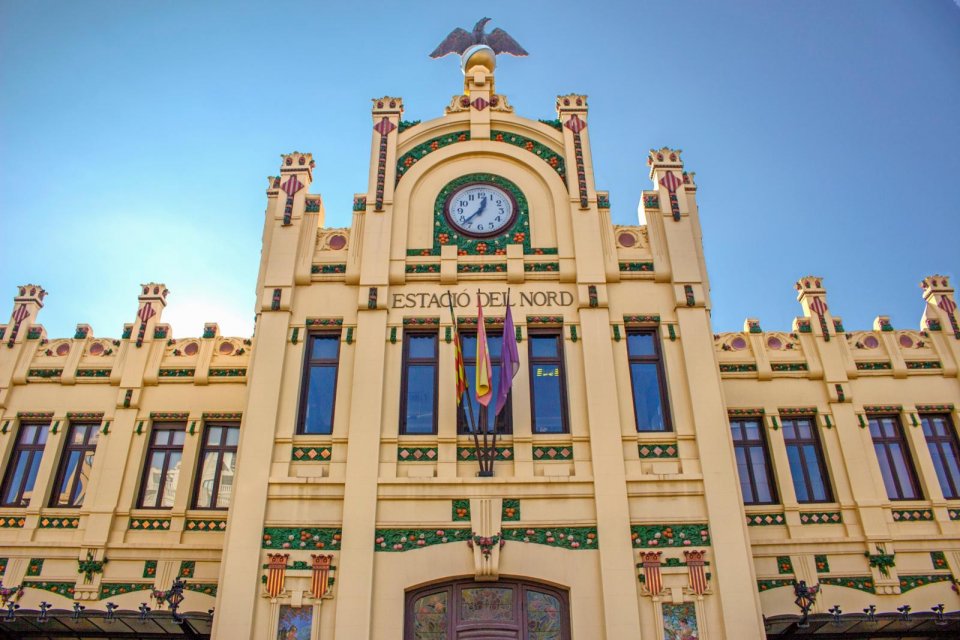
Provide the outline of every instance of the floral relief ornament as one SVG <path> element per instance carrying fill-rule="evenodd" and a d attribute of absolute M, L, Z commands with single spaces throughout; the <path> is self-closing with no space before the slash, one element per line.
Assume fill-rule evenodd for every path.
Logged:
<path fill-rule="evenodd" d="M 490 558 L 493 548 L 498 545 L 501 549 L 504 545 L 505 541 L 500 533 L 489 537 L 483 536 L 474 533 L 472 538 L 467 541 L 468 547 L 472 549 L 476 546 L 479 547 L 484 558 Z"/>

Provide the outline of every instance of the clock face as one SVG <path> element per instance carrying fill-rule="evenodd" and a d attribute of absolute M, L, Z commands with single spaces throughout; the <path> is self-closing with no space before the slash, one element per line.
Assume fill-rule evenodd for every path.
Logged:
<path fill-rule="evenodd" d="M 502 188 L 486 182 L 480 182 L 464 186 L 453 192 L 448 198 L 443 209 L 450 225 L 464 235 L 471 237 L 488 237 L 500 234 L 512 225 L 516 217 L 517 207 L 512 196 Z"/>

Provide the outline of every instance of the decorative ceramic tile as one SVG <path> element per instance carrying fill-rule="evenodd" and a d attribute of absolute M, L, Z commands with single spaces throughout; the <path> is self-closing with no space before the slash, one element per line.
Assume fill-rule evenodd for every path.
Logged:
<path fill-rule="evenodd" d="M 155 518 L 151 519 L 141 518 L 131 518 L 128 527 L 131 530 L 170 530 L 171 520 L 168 518 Z"/>
<path fill-rule="evenodd" d="M 786 525 L 785 516 L 781 513 L 751 513 L 746 515 L 746 519 L 747 525 L 751 527 L 756 526 L 769 526 Z"/>
<path fill-rule="evenodd" d="M 473 461 L 477 460 L 477 451 L 475 447 L 457 447 L 457 459 L 463 461 Z M 510 445 L 505 447 L 497 447 L 496 450 L 495 460 L 510 460 L 514 459 L 513 449 Z"/>
<path fill-rule="evenodd" d="M 148 583 L 105 583 L 101 584 L 99 595 L 99 599 L 101 600 L 129 593 L 143 591 L 153 591 L 154 587 L 153 581 Z"/>
<path fill-rule="evenodd" d="M 452 520 L 455 522 L 470 521 L 470 501 L 467 499 L 457 499 L 452 501 Z"/>
<path fill-rule="evenodd" d="M 837 524 L 843 522 L 842 513 L 840 512 L 800 512 L 800 516 L 801 524 L 807 525 L 826 524 Z"/>
<path fill-rule="evenodd" d="M 849 576 L 847 577 L 820 577 L 819 581 L 821 585 L 826 585 L 837 586 L 860 590 L 869 593 L 875 593 L 874 588 L 874 584 L 872 578 L 868 576 Z"/>
<path fill-rule="evenodd" d="M 537 446 L 533 447 L 532 454 L 534 460 L 573 460 L 573 449 L 572 445 L 555 445 L 553 446 Z"/>
<path fill-rule="evenodd" d="M 31 588 L 43 590 L 69 598 L 73 597 L 75 589 L 75 582 L 59 581 L 29 581 L 25 580 L 23 584 L 23 588 Z"/>
<path fill-rule="evenodd" d="M 933 511 L 929 509 L 916 509 L 912 510 L 892 510 L 892 516 L 894 520 L 899 522 L 916 521 L 934 521 L 934 516 Z"/>
<path fill-rule="evenodd" d="M 790 574 L 794 574 L 794 568 L 792 564 L 791 558 L 788 556 L 779 556 L 776 558 L 778 569 L 778 573 L 782 575 Z"/>
<path fill-rule="evenodd" d="M 573 550 L 587 550 L 599 548 L 598 536 L 596 527 L 535 527 L 531 528 L 509 528 L 503 530 L 503 540 L 539 544 Z"/>
<path fill-rule="evenodd" d="M 661 443 L 649 443 L 646 442 L 638 444 L 638 450 L 640 459 L 674 459 L 678 458 L 678 450 L 677 443 L 673 442 Z"/>
<path fill-rule="evenodd" d="M 932 574 L 928 575 L 899 575 L 901 594 L 913 589 L 930 584 L 940 582 L 952 582 L 952 576 L 949 574 Z"/>
<path fill-rule="evenodd" d="M 156 577 L 156 574 L 158 562 L 157 560 L 149 560 L 144 562 L 144 567 L 142 577 L 146 579 L 152 579 Z"/>
<path fill-rule="evenodd" d="M 437 447 L 398 447 L 397 457 L 398 461 L 405 462 L 431 462 L 436 460 L 438 456 L 438 451 Z"/>
<path fill-rule="evenodd" d="M 340 528 L 300 528 L 266 527 L 263 535 L 262 549 L 338 549 L 342 538 L 342 532 Z"/>
<path fill-rule="evenodd" d="M 830 573 L 830 568 L 827 555 L 816 555 L 814 556 L 816 568 L 817 573 Z"/>
<path fill-rule="evenodd" d="M 291 459 L 296 462 L 324 462 L 329 461 L 332 455 L 332 447 L 328 446 L 307 447 L 303 446 L 293 446 Z"/>
<path fill-rule="evenodd" d="M 516 499 L 503 499 L 502 506 L 501 520 L 504 522 L 521 521 L 520 500 Z"/>
<path fill-rule="evenodd" d="M 631 525 L 631 535 L 634 547 L 666 547 L 703 546 L 711 544 L 708 525 L 704 523 L 698 524 L 673 524 Z"/>
<path fill-rule="evenodd" d="M 80 521 L 78 517 L 55 517 L 51 518 L 46 516 L 40 518 L 39 523 L 39 528 L 44 529 L 78 529 Z"/>
<path fill-rule="evenodd" d="M 451 528 L 447 529 L 379 529 L 375 530 L 374 550 L 378 552 L 402 552 L 429 546 L 453 542 L 466 541 L 471 539 L 471 530 L 462 528 Z"/>

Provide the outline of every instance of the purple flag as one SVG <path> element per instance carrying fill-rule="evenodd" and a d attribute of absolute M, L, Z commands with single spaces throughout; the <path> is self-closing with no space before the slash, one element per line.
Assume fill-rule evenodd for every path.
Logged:
<path fill-rule="evenodd" d="M 518 348 L 510 304 L 508 296 L 502 342 L 500 363 L 499 382 L 497 392 L 495 415 L 499 415 L 505 405 L 515 376 L 519 369 L 519 361 Z"/>

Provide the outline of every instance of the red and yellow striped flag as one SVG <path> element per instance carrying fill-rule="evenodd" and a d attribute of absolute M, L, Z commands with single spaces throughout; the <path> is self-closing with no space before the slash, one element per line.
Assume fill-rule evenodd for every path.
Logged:
<path fill-rule="evenodd" d="M 314 599 L 319 599 L 323 597 L 327 591 L 328 587 L 328 577 L 333 555 L 311 554 L 312 562 L 312 573 L 311 594 Z"/>
<path fill-rule="evenodd" d="M 275 598 L 283 591 L 287 561 L 289 558 L 289 554 L 281 554 L 268 554 L 268 570 L 266 588 L 268 594 L 271 598 Z"/>
<path fill-rule="evenodd" d="M 458 405 L 461 403 L 464 393 L 467 389 L 467 384 L 461 342 L 458 327 L 458 322 L 454 311 L 453 302 L 453 296 L 448 293 L 448 297 L 450 302 L 449 306 L 452 320 L 453 346 L 454 344 L 455 358 L 456 392 L 456 401 Z"/>

